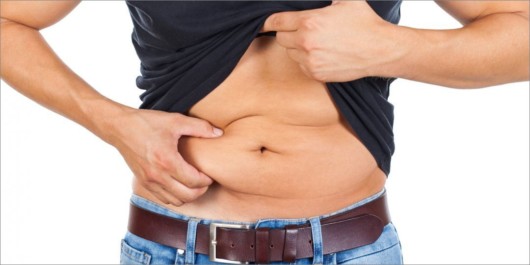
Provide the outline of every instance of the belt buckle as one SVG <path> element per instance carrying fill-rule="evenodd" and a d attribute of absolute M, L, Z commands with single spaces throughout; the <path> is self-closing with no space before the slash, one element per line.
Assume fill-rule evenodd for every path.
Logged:
<path fill-rule="evenodd" d="M 215 223 L 211 223 L 210 226 L 210 232 L 209 257 L 210 261 L 234 264 L 248 264 L 249 262 L 234 261 L 230 260 L 222 259 L 216 257 L 217 235 L 217 228 L 221 228 L 244 229 L 250 229 L 250 225 L 238 224 L 227 224 Z"/>

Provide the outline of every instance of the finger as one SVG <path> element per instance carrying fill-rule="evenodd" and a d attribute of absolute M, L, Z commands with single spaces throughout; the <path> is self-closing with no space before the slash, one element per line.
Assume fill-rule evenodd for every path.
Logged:
<path fill-rule="evenodd" d="M 277 43 L 286 48 L 290 49 L 301 48 L 299 44 L 299 36 L 300 35 L 295 32 L 277 32 L 276 37 L 276 39 Z"/>
<path fill-rule="evenodd" d="M 149 190 L 161 201 L 167 204 L 173 204 L 171 205 L 181 206 L 184 202 L 171 193 L 167 191 L 161 186 L 157 184 L 154 184 L 149 186 Z"/>
<path fill-rule="evenodd" d="M 311 73 L 303 64 L 299 64 L 299 66 L 303 73 L 308 77 L 312 79 L 314 79 L 313 75 Z"/>
<path fill-rule="evenodd" d="M 178 131 L 181 135 L 185 135 L 197 137 L 202 137 L 207 138 L 218 137 L 224 134 L 222 130 L 213 126 L 208 122 L 204 120 L 196 118 L 186 116 L 182 116 L 180 120 L 178 125 L 179 127 Z"/>
<path fill-rule="evenodd" d="M 212 179 L 201 172 L 184 160 L 184 158 L 179 154 L 177 154 L 175 162 L 173 167 L 175 170 L 174 172 L 170 172 L 171 178 L 175 179 L 181 183 L 185 186 L 189 188 L 200 188 L 208 186 L 214 183 Z"/>
<path fill-rule="evenodd" d="M 301 17 L 301 11 L 288 11 L 284 12 L 275 13 L 269 16 L 265 21 L 262 28 L 261 32 L 278 31 L 295 31 L 298 29 L 299 21 Z"/>
<path fill-rule="evenodd" d="M 162 187 L 163 189 L 177 198 L 182 202 L 187 203 L 193 201 L 202 195 L 208 190 L 208 186 L 200 188 L 193 189 L 185 186 L 181 183 L 172 178 L 173 177 L 168 176 L 164 183 Z"/>
<path fill-rule="evenodd" d="M 286 51 L 289 57 L 293 60 L 302 65 L 306 64 L 307 59 L 307 55 L 306 52 L 296 49 L 287 49 Z"/>

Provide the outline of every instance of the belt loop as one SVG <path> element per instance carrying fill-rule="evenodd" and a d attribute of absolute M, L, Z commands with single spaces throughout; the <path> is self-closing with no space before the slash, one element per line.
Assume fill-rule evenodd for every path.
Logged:
<path fill-rule="evenodd" d="M 323 253 L 322 236 L 322 232 L 321 228 L 320 219 L 319 217 L 317 217 L 309 219 L 311 226 L 312 232 L 313 254 L 313 264 L 323 264 Z"/>
<path fill-rule="evenodd" d="M 297 251 L 298 227 L 294 226 L 286 226 L 285 229 L 285 238 L 282 261 L 283 260 L 285 262 L 294 263 L 296 259 Z"/>
<path fill-rule="evenodd" d="M 268 264 L 270 259 L 269 251 L 269 247 L 273 247 L 275 246 L 270 246 L 269 237 L 269 228 L 264 227 L 266 228 L 257 228 L 255 234 L 255 258 L 256 264 Z"/>
<path fill-rule="evenodd" d="M 185 255 L 185 259 L 184 263 L 187 264 L 194 264 L 195 262 L 195 251 L 197 226 L 200 220 L 195 218 L 191 218 L 188 222 L 187 233 L 186 246 Z"/>

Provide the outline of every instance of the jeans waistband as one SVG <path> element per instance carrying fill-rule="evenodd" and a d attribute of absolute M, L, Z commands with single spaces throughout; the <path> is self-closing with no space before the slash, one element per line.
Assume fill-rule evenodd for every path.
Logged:
<path fill-rule="evenodd" d="M 357 208 L 382 197 L 385 193 L 384 189 L 379 192 L 360 201 L 332 213 L 308 218 L 286 219 L 261 219 L 256 222 L 237 222 L 197 218 L 177 213 L 144 198 L 134 195 L 131 199 L 132 204 L 145 210 L 143 214 L 138 210 L 131 209 L 132 213 L 129 225 L 130 231 L 145 236 L 163 244 L 181 247 L 185 247 L 185 263 L 195 263 L 196 253 L 208 253 L 208 243 L 212 261 L 227 261 L 223 259 L 219 259 L 216 253 L 211 251 L 218 250 L 218 244 L 232 244 L 232 248 L 222 248 L 226 256 L 235 261 L 246 260 L 254 260 L 264 262 L 269 260 L 269 254 L 258 254 L 269 247 L 265 242 L 270 242 L 269 229 L 290 229 L 294 232 L 305 231 L 303 238 L 309 237 L 312 248 L 308 248 L 306 244 L 299 245 L 299 241 L 287 240 L 288 232 L 276 243 L 270 246 L 284 244 L 283 252 L 274 251 L 274 260 L 281 260 L 283 255 L 283 260 L 291 261 L 298 257 L 312 257 L 315 264 L 322 264 L 324 251 L 321 220 L 329 221 L 336 217 L 343 218 L 342 213 L 347 214 L 365 207 Z M 233 253 L 235 238 L 228 241 L 216 241 L 217 228 L 220 224 L 229 224 L 246 225 L 248 229 L 257 229 L 248 231 L 257 231 L 246 236 L 237 240 L 249 241 L 252 250 L 252 244 L 256 243 L 256 252 L 246 250 L 239 247 L 237 252 Z M 171 228 L 165 232 L 154 227 L 155 230 L 146 229 L 146 224 L 158 223 L 162 226 L 172 223 Z M 163 220 L 147 213 L 152 212 L 175 219 L 180 219 L 180 222 Z M 309 223 L 310 230 L 293 229 L 293 225 L 303 225 Z M 380 234 L 366 234 L 365 240 L 375 240 Z M 204 225 L 210 225 L 210 236 L 208 240 Z M 368 229 L 359 227 L 361 233 L 378 229 L 374 227 Z M 342 233 L 343 225 L 338 231 L 330 232 L 326 235 Z M 178 233 L 174 234 L 176 227 L 181 227 Z M 385 216 L 386 222 L 378 225 L 384 225 L 390 220 Z M 341 247 L 354 246 L 356 242 Z M 197 229 L 202 226 L 201 234 Z M 369 243 L 364 241 L 361 245 Z M 212 238 L 212 227 L 214 232 Z M 285 230 L 274 230 L 278 232 Z M 181 226 L 186 223 L 186 227 Z M 198 237 L 202 241 L 197 241 Z M 146 220 L 142 223 L 141 219 Z"/>

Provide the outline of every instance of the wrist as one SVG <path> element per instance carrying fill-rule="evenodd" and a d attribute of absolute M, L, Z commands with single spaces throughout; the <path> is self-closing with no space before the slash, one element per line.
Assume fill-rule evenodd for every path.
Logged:
<path fill-rule="evenodd" d="M 388 57 L 389 59 L 386 64 L 380 67 L 383 76 L 401 78 L 411 80 L 422 80 L 422 76 L 437 68 L 437 66 L 444 58 L 439 57 L 440 54 L 448 54 L 445 51 L 449 50 L 447 41 L 450 37 L 451 31 L 443 30 L 430 30 L 418 29 L 395 25 L 394 31 L 390 31 L 389 36 L 394 42 L 394 48 Z"/>
<path fill-rule="evenodd" d="M 83 109 L 84 114 L 85 117 L 89 117 L 88 121 L 85 123 L 85 127 L 106 142 L 115 146 L 123 134 L 123 128 L 127 125 L 126 117 L 130 115 L 135 109 L 118 103 L 105 98 L 101 99 L 96 99 L 88 102 Z"/>
<path fill-rule="evenodd" d="M 380 59 L 369 69 L 370 76 L 391 77 L 404 78 L 408 72 L 407 68 L 408 62 L 414 51 L 415 47 L 414 41 L 410 39 L 412 33 L 410 32 L 408 28 L 389 23 L 385 23 L 381 28 L 382 29 L 385 43 L 383 47 L 383 51 L 379 54 Z"/>

